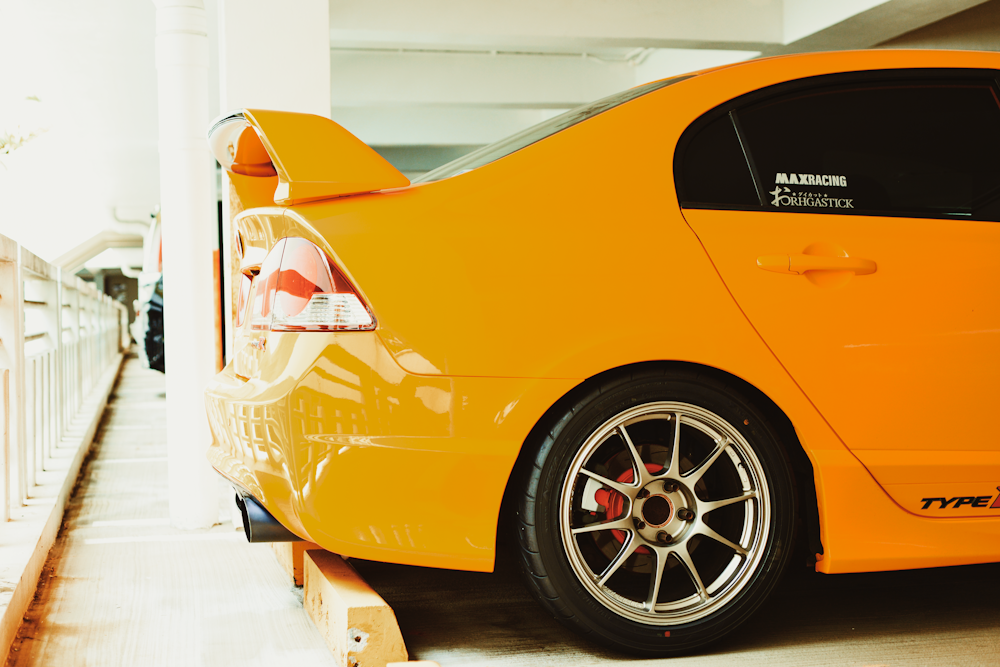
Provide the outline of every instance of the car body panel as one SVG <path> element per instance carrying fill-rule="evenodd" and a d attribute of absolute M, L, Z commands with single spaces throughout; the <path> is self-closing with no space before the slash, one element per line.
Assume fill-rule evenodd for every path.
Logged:
<path fill-rule="evenodd" d="M 917 516 L 912 505 L 896 503 L 863 464 L 865 455 L 892 494 L 910 479 L 907 466 L 882 449 L 850 451 L 827 416 L 737 301 L 742 297 L 715 256 L 747 251 L 745 238 L 707 233 L 703 224 L 719 211 L 681 211 L 673 183 L 673 152 L 684 129 L 705 112 L 739 95 L 788 80 L 856 69 L 915 67 L 1000 67 L 996 54 L 883 51 L 783 57 L 718 68 L 635 99 L 480 168 L 449 179 L 389 191 L 243 212 L 235 222 L 247 242 L 246 270 L 281 236 L 301 236 L 319 245 L 346 274 L 377 318 L 376 332 L 302 333 L 237 332 L 235 360 L 208 390 L 213 465 L 247 490 L 256 482 L 263 504 L 288 528 L 339 554 L 394 562 L 478 570 L 492 567 L 497 514 L 509 471 L 531 429 L 557 400 L 586 379 L 615 368 L 654 361 L 683 362 L 719 369 L 756 386 L 787 415 L 814 469 L 823 549 L 816 569 L 830 573 L 992 562 L 1000 559 L 1000 519 Z M 273 433 L 247 431 L 250 411 L 271 406 L 289 426 Z M 952 462 L 950 474 L 962 475 L 962 465 L 993 465 L 986 446 L 983 458 Z M 807 282 L 801 278 L 773 275 L 774 280 Z M 919 493 L 946 494 L 935 486 Z"/>
<path fill-rule="evenodd" d="M 263 351 L 252 351 L 268 358 L 254 379 L 243 380 L 229 368 L 218 375 L 205 393 L 214 439 L 209 459 L 219 471 L 266 506 L 280 522 L 301 537 L 342 555 L 418 565 L 485 571 L 492 570 L 500 500 L 520 447 L 539 415 L 575 385 L 575 381 L 508 378 L 427 377 L 407 373 L 396 364 L 374 332 L 352 332 L 318 335 L 270 332 Z"/>
<path fill-rule="evenodd" d="M 996 403 L 995 379 L 1000 369 L 1000 224 L 982 221 L 738 211 L 686 210 L 685 216 L 710 252 L 731 292 L 764 340 L 847 445 L 905 508 L 932 516 L 1000 516 L 1000 507 L 923 508 L 924 486 L 947 482 L 934 496 L 979 497 L 1000 482 L 1000 441 L 984 436 L 981 421 L 968 416 L 990 414 Z M 819 242 L 842 248 L 848 255 L 874 260 L 879 268 L 871 275 L 856 276 L 848 272 L 792 275 L 760 270 L 758 256 L 797 254 Z"/>

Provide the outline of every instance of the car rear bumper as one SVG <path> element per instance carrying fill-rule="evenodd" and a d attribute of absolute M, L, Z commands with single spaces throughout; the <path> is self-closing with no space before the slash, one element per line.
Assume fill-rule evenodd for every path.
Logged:
<path fill-rule="evenodd" d="M 489 570 L 493 567 L 498 510 L 509 475 L 527 433 L 550 406 L 578 382 L 572 379 L 479 378 L 414 375 L 401 370 L 373 331 L 323 334 L 270 333 L 255 366 L 260 372 L 250 380 L 237 376 L 231 365 L 216 376 L 205 392 L 213 439 L 208 456 L 214 468 L 255 499 L 283 525 L 297 535 L 343 555 L 392 562 L 470 570 Z"/>

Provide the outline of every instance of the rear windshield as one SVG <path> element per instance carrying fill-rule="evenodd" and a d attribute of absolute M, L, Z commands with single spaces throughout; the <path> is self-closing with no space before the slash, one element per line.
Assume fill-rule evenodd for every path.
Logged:
<path fill-rule="evenodd" d="M 513 153 L 541 140 L 610 109 L 654 91 L 689 78 L 690 74 L 641 85 L 568 111 L 499 141 L 481 148 L 433 170 L 412 182 L 423 183 L 445 179 L 476 169 Z"/>

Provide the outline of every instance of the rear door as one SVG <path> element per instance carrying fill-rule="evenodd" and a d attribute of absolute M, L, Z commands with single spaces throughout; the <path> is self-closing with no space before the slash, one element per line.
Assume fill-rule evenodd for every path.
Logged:
<path fill-rule="evenodd" d="M 787 370 L 847 445 L 898 503 L 914 513 L 946 517 L 1000 515 L 1000 436 L 995 433 L 1000 365 L 1000 222 L 1000 115 L 1000 98 L 992 72 L 898 72 L 823 78 L 797 83 L 717 109 L 692 126 L 680 143 L 675 167 L 683 210 L 741 308 Z"/>

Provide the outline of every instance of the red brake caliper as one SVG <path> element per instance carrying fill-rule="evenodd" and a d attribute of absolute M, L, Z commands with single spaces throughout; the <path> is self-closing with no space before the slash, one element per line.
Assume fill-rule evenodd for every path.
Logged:
<path fill-rule="evenodd" d="M 620 518 L 625 504 L 625 497 L 617 491 L 610 489 L 602 488 L 595 493 L 595 500 L 607 509 L 607 516 L 609 521 Z M 631 468 L 619 475 L 616 481 L 626 484 L 631 484 L 635 475 Z M 658 474 L 663 470 L 663 466 L 653 463 L 644 463 L 649 474 Z M 612 530 L 612 535 L 620 544 L 624 543 L 626 535 L 624 531 L 618 530 Z M 638 547 L 635 553 L 650 554 L 649 550 L 645 547 Z"/>

